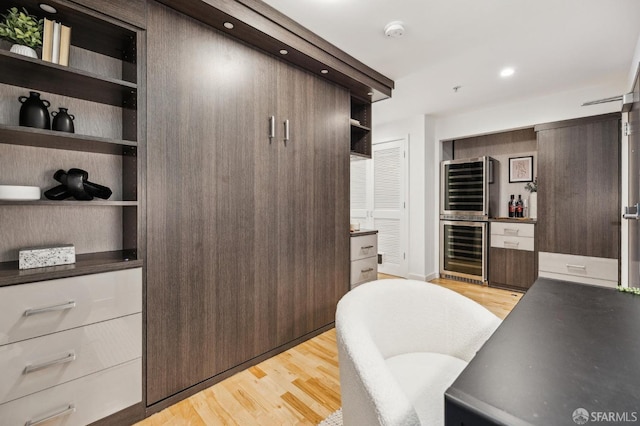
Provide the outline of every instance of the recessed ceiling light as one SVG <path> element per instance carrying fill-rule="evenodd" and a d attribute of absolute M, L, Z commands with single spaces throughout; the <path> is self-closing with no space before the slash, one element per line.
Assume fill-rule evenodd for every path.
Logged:
<path fill-rule="evenodd" d="M 323 74 L 328 74 L 329 71 L 326 69 L 322 69 L 320 72 Z"/>
<path fill-rule="evenodd" d="M 57 13 L 57 9 L 56 9 L 52 6 L 48 4 L 42 3 L 40 3 L 39 6 L 42 10 L 48 13 L 54 14 Z"/>
<path fill-rule="evenodd" d="M 234 28 L 234 24 L 230 22 L 224 22 L 223 26 L 228 29 L 232 29 Z"/>
<path fill-rule="evenodd" d="M 289 54 L 288 53 L 288 51 L 286 49 L 282 49 L 278 52 L 283 55 Z"/>
<path fill-rule="evenodd" d="M 514 68 L 510 67 L 505 67 L 507 68 L 503 68 L 500 72 L 500 76 L 503 77 L 509 77 L 513 75 L 515 71 Z"/>

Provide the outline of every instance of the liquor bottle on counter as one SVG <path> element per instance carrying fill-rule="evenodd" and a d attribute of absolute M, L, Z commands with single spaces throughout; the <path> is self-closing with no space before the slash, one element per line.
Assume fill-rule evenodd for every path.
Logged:
<path fill-rule="evenodd" d="M 514 199 L 514 195 L 512 193 L 510 196 L 510 200 L 508 203 L 508 217 L 515 217 L 516 207 L 516 203 Z"/>
<path fill-rule="evenodd" d="M 523 212 L 523 202 L 520 194 L 516 203 L 516 209 L 515 207 L 516 212 L 515 217 L 521 218 L 524 217 Z"/>

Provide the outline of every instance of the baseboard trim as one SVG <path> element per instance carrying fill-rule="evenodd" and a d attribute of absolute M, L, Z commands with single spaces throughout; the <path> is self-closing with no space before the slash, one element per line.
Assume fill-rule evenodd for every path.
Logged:
<path fill-rule="evenodd" d="M 439 278 L 439 274 L 438 273 L 434 273 L 429 275 L 425 278 L 425 281 L 431 281 L 436 279 Z"/>
<path fill-rule="evenodd" d="M 407 279 L 409 279 L 421 281 L 426 281 L 426 279 L 427 277 L 423 275 L 409 273 L 407 276 Z"/>

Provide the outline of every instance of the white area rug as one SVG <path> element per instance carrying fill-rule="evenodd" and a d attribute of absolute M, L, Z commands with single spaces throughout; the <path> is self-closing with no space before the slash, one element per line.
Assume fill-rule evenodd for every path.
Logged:
<path fill-rule="evenodd" d="M 342 413 L 341 409 L 339 409 L 333 413 L 321 422 L 320 422 L 318 426 L 342 426 L 343 424 Z"/>

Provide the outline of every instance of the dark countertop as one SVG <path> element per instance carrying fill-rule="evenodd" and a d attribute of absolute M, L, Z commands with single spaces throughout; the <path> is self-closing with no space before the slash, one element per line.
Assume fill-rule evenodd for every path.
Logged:
<path fill-rule="evenodd" d="M 361 229 L 358 231 L 352 231 L 350 232 L 350 236 L 353 237 L 360 236 L 377 234 L 378 232 L 378 230 L 371 230 Z"/>
<path fill-rule="evenodd" d="M 578 408 L 583 408 L 592 416 L 612 412 L 633 420 L 634 416 L 640 421 L 640 297 L 608 288 L 539 278 L 452 385 L 445 393 L 446 425 L 489 425 L 493 424 L 575 426 L 573 415 Z M 590 416 L 588 424 L 597 423 Z M 602 424 L 621 424 L 617 421 Z"/>
<path fill-rule="evenodd" d="M 531 223 L 535 224 L 537 221 L 537 219 L 527 218 L 518 218 L 502 217 L 498 217 L 496 218 L 491 218 L 487 220 L 490 222 L 497 222 L 518 223 Z"/>

